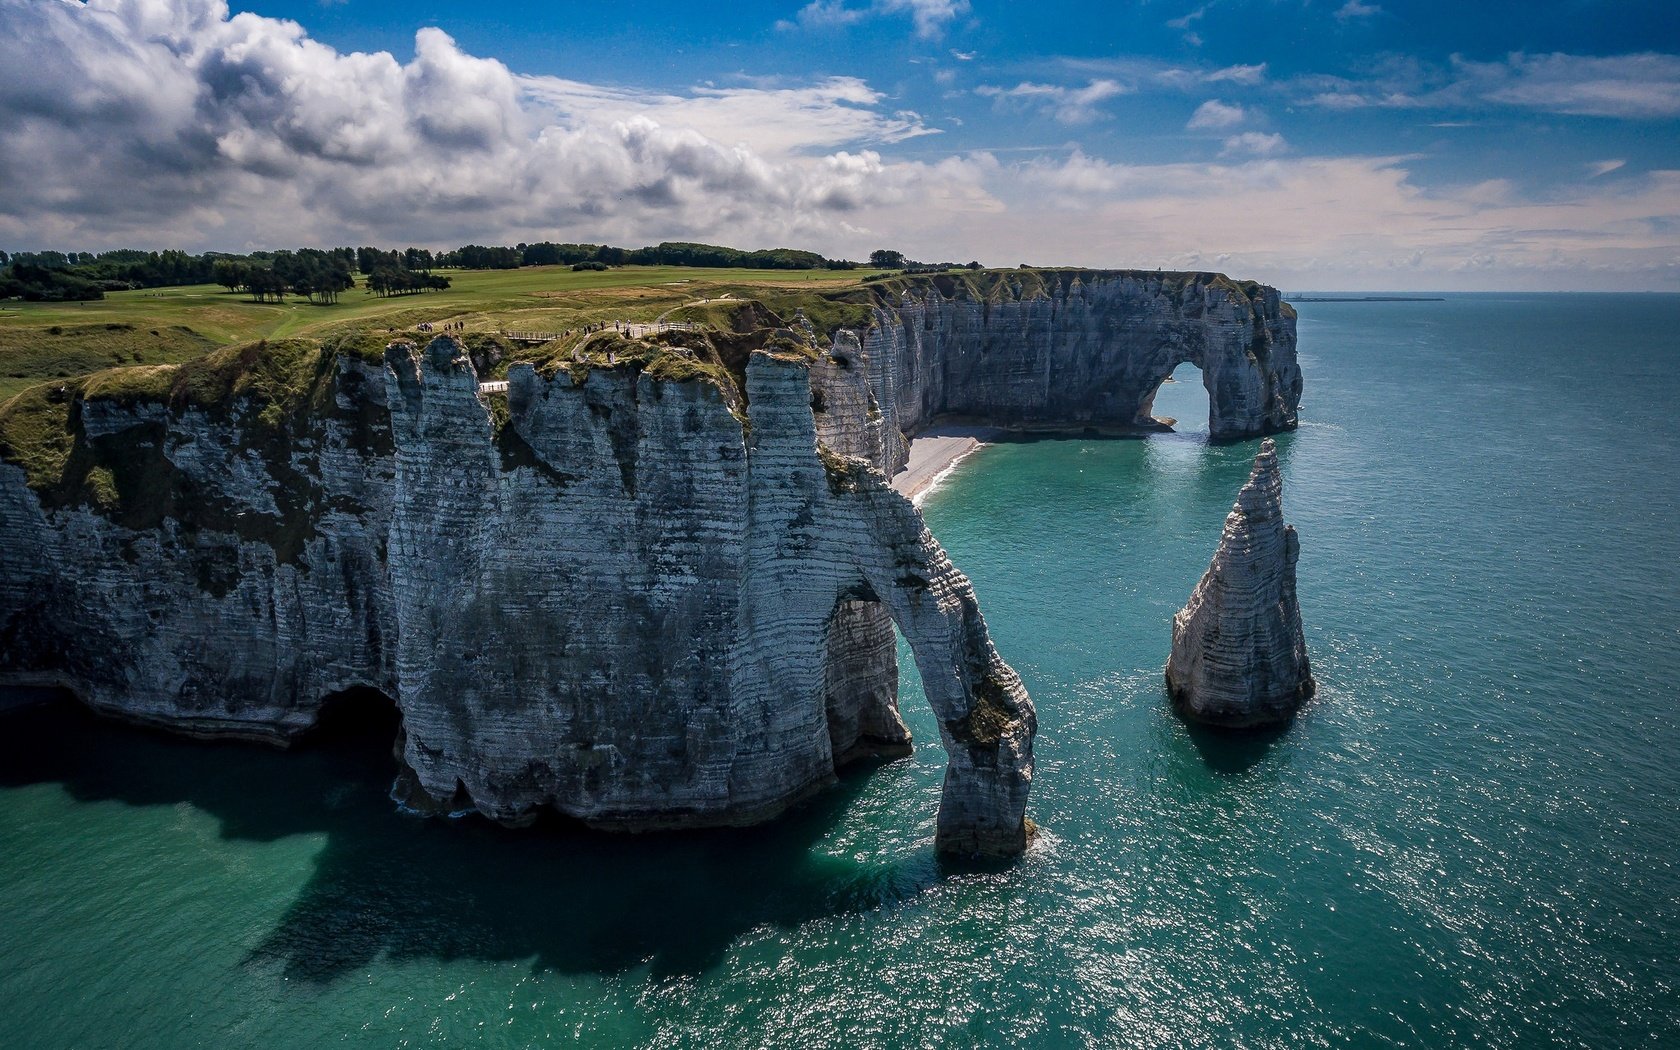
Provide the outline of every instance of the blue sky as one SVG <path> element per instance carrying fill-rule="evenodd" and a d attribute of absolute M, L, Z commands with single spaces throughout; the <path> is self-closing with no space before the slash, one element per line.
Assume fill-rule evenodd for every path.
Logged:
<path fill-rule="evenodd" d="M 343 0 L 103 0 L 0 0 L 0 186 L 0 247 L 98 248 L 132 244 L 227 248 L 305 243 L 706 239 L 750 248 L 787 244 L 855 258 L 883 245 L 926 259 L 1217 269 L 1294 288 L 1680 289 L 1680 15 L 1672 2 L 1447 4 L 1330 0 L 1035 4 L 950 0 L 819 0 L 802 4 L 533 3 Z"/>

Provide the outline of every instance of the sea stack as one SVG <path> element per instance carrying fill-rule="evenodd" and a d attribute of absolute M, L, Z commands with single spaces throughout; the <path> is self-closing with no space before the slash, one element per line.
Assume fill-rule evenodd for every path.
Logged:
<path fill-rule="evenodd" d="M 1283 521 L 1281 475 L 1273 440 L 1264 440 L 1249 478 L 1225 522 L 1219 546 L 1185 607 L 1174 616 L 1171 654 L 1166 669 L 1167 688 L 1177 709 L 1185 719 L 1220 728 L 1257 728 L 1287 723 L 1317 688 L 1309 667 L 1296 591 L 1297 533 Z"/>

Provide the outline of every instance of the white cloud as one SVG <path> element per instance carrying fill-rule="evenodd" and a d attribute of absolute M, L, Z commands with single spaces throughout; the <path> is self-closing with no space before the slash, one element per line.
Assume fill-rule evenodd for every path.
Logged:
<path fill-rule="evenodd" d="M 798 12 L 793 20 L 782 20 L 777 23 L 778 28 L 787 29 L 799 28 L 816 29 L 854 24 L 876 15 L 907 15 L 911 17 L 917 36 L 927 39 L 938 38 L 952 22 L 971 11 L 969 0 L 873 0 L 860 6 L 854 6 L 846 0 L 813 0 Z"/>
<path fill-rule="evenodd" d="M 1032 109 L 1046 114 L 1063 124 L 1077 124 L 1088 123 L 1105 115 L 1098 108 L 1099 103 L 1127 93 L 1130 89 L 1111 79 L 1097 79 L 1080 88 L 1029 82 L 1023 82 L 1011 88 L 986 85 L 976 89 L 977 94 L 994 99 L 994 104 L 1003 109 Z"/>
<path fill-rule="evenodd" d="M 1170 63 L 1148 58 L 1125 57 L 1105 59 L 1087 59 L 1065 58 L 1058 60 L 1060 66 L 1069 71 L 1116 81 L 1128 89 L 1158 88 L 1177 91 L 1203 90 L 1210 84 L 1229 83 L 1253 87 L 1265 82 L 1268 64 L 1239 64 L 1216 68 Z"/>
<path fill-rule="evenodd" d="M 826 149 L 858 142 L 892 143 L 936 133 L 914 112 L 882 113 L 878 107 L 885 98 L 860 79 L 834 76 L 813 84 L 781 87 L 697 88 L 685 96 L 608 87 L 554 77 L 520 77 L 519 82 L 529 98 L 550 108 L 558 119 L 568 122 L 608 122 L 642 115 L 663 125 L 687 127 L 720 142 L 739 143 L 763 152 L 780 155 Z"/>
<path fill-rule="evenodd" d="M 1118 165 L 1077 152 L 1055 162 L 1043 157 L 1007 172 L 1016 184 L 989 183 L 1016 221 L 996 225 L 992 239 L 1006 258 L 1018 255 L 1098 265 L 1116 262 L 1101 255 L 1104 245 L 1124 244 L 1130 265 L 1168 266 L 1193 254 L 1205 260 L 1228 254 L 1224 269 L 1288 286 L 1384 287 L 1437 288 L 1673 287 L 1680 278 L 1680 260 L 1671 231 L 1680 217 L 1680 170 L 1565 189 L 1547 200 L 1524 200 L 1505 184 L 1427 190 L 1414 180 L 1403 158 L 1365 157 L 1260 158 L 1210 164 Z M 1039 211 L 1020 212 L 1020 200 L 1047 202 Z M 1396 275 L 1395 260 L 1408 262 L 1416 254 L 1419 262 Z"/>
<path fill-rule="evenodd" d="M 1233 127 L 1242 123 L 1248 115 L 1240 105 L 1227 104 L 1217 99 L 1211 99 L 1204 102 L 1195 110 L 1186 126 L 1190 129 L 1221 129 Z"/>
<path fill-rule="evenodd" d="M 782 20 L 777 22 L 777 28 L 785 30 L 800 28 L 825 28 L 852 24 L 862 21 L 870 12 L 868 8 L 848 7 L 844 0 L 814 0 L 799 11 L 793 20 Z"/>
<path fill-rule="evenodd" d="M 515 74 L 498 61 L 467 55 L 440 29 L 421 29 L 407 63 L 387 53 L 344 54 L 311 39 L 296 23 L 230 12 L 221 0 L 0 0 L 0 186 L 0 236 L 13 244 L 70 241 L 92 248 L 131 243 L 228 246 L 378 241 L 427 243 L 570 236 L 636 241 L 675 236 L 720 238 L 750 246 L 834 236 L 860 209 L 900 200 L 924 168 L 886 164 L 870 146 L 933 133 L 914 112 L 882 112 L 882 96 L 852 77 L 804 85 L 698 89 L 686 95 L 645 93 Z"/>
<path fill-rule="evenodd" d="M 1382 8 L 1378 5 L 1361 2 L 1361 0 L 1348 0 L 1334 15 L 1339 21 L 1346 22 L 1356 19 L 1372 17 L 1382 12 Z"/>
<path fill-rule="evenodd" d="M 1254 85 L 1263 82 L 1268 67 L 1266 63 L 1244 65 L 1240 64 L 1217 69 L 1205 75 L 1205 79 L 1210 83 L 1226 81 L 1244 85 Z"/>
<path fill-rule="evenodd" d="M 1301 78 L 1295 85 L 1307 93 L 1307 102 L 1332 109 L 1381 108 L 1426 108 L 1508 106 L 1561 114 L 1631 119 L 1664 119 L 1680 116 L 1680 56 L 1652 53 L 1600 57 L 1563 54 L 1531 55 L 1513 52 L 1500 62 L 1476 62 L 1454 55 L 1449 68 L 1439 69 L 1408 62 L 1365 81 L 1320 76 Z"/>
<path fill-rule="evenodd" d="M 750 248 L 786 244 L 856 257 L 886 242 L 917 257 L 1128 266 L 1207 265 L 1293 287 L 1667 287 L 1680 283 L 1680 171 L 1588 175 L 1540 200 L 1507 181 L 1440 187 L 1415 178 L 1404 158 L 1298 156 L 1275 134 L 1219 128 L 1226 152 L 1217 163 L 1138 164 L 1034 148 L 1013 164 L 988 151 L 920 162 L 893 158 L 891 146 L 934 130 L 854 77 L 654 92 L 516 74 L 499 62 L 467 54 L 439 30 L 419 33 L 413 58 L 339 52 L 312 39 L 295 23 L 229 12 L 218 0 L 0 0 L 0 221 L 0 242 L 10 248 L 211 247 L 598 240 L 631 245 L 671 238 L 715 240 Z M 1073 124 L 1100 116 L 1101 104 L 1144 82 L 1175 91 L 1262 80 L 1263 66 L 1201 69 L 1155 64 L 1091 74 L 1081 87 L 1026 84 L 992 89 L 998 105 L 1034 107 Z M 1453 76 L 1485 90 L 1522 89 L 1603 100 L 1607 93 L 1581 87 L 1621 70 L 1572 65 L 1573 80 L 1524 57 L 1485 77 L 1465 64 L 1450 71 L 1391 70 L 1395 90 L 1412 97 L 1444 89 Z"/>
<path fill-rule="evenodd" d="M 1193 47 L 1200 47 L 1203 43 L 1202 37 L 1190 27 L 1205 16 L 1208 6 L 1205 4 L 1192 10 L 1183 16 L 1169 20 L 1165 24 L 1170 28 L 1180 30 L 1186 43 Z"/>
<path fill-rule="evenodd" d="M 1194 23 L 1205 17 L 1208 5 L 1205 4 L 1194 9 L 1180 17 L 1169 20 L 1166 24 L 1169 28 L 1187 29 Z"/>
<path fill-rule="evenodd" d="M 1607 57 L 1591 57 L 1555 54 L 1532 56 L 1513 54 L 1503 63 L 1480 64 L 1463 61 L 1456 63 L 1488 101 L 1567 114 L 1635 118 L 1664 118 L 1680 116 L 1680 56 L 1648 53 Z"/>
<path fill-rule="evenodd" d="M 1283 152 L 1288 148 L 1282 134 L 1256 132 L 1250 131 L 1225 138 L 1221 155 L 1246 155 L 1270 156 Z"/>
<path fill-rule="evenodd" d="M 1617 170 L 1625 166 L 1626 161 L 1622 159 L 1607 159 L 1602 161 L 1592 162 L 1587 165 L 1590 178 L 1596 178 Z"/>

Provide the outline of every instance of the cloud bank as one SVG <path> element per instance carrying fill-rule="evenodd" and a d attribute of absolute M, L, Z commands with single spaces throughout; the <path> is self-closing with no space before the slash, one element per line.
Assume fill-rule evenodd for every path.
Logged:
<path fill-rule="evenodd" d="M 131 243 L 318 243 L 373 239 L 426 243 L 555 235 L 574 230 L 625 241 L 704 235 L 752 243 L 829 236 L 860 209 L 899 200 L 917 169 L 887 167 L 871 147 L 931 133 L 915 113 L 882 113 L 879 95 L 849 77 L 789 88 L 701 89 L 688 96 L 641 94 L 550 78 L 519 77 L 498 61 L 467 55 L 440 29 L 422 29 L 406 64 L 388 53 L 344 54 L 311 39 L 297 23 L 230 12 L 221 0 L 0 0 L 0 186 L 0 233 L 9 240 Z"/>
<path fill-rule="evenodd" d="M 0 247 L 94 250 L 125 246 L 227 249 L 368 243 L 441 247 L 551 239 L 636 244 L 695 238 L 750 248 L 790 245 L 856 258 L 889 246 L 922 258 L 1117 266 L 1218 268 L 1292 287 L 1413 288 L 1670 287 L 1680 281 L 1680 171 L 1636 171 L 1613 159 L 1585 166 L 1580 181 L 1528 200 L 1502 180 L 1452 187 L 1420 183 L 1404 157 L 1306 156 L 1274 131 L 1245 130 L 1262 111 L 1213 98 L 1197 109 L 1185 134 L 1206 161 L 1139 164 L 1088 155 L 1080 145 L 1006 153 L 978 149 L 938 156 L 936 127 L 859 79 L 843 76 L 660 93 L 514 72 L 499 61 L 467 54 L 440 29 L 420 30 L 412 57 L 337 52 L 289 21 L 230 13 L 220 0 L 0 0 Z M 1096 129 L 1138 90 L 1345 94 L 1372 106 L 1428 97 L 1484 97 L 1500 105 L 1618 113 L 1635 120 L 1680 109 L 1680 61 L 1659 55 L 1587 60 L 1553 55 L 1454 65 L 1451 71 L 1391 71 L 1394 83 L 1273 83 L 1263 64 L 1199 69 L 1139 61 L 1067 66 L 1078 78 L 1067 86 L 1032 81 L 984 90 L 996 107 Z M 906 14 L 937 30 L 966 5 L 883 2 L 834 10 Z"/>

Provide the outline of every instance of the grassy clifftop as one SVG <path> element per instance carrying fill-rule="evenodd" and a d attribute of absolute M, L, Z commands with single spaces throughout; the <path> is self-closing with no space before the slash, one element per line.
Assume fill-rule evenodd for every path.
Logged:
<path fill-rule="evenodd" d="M 821 334 L 873 325 L 877 310 L 911 299 L 938 298 L 997 303 L 1063 295 L 1075 283 L 1130 278 L 1148 292 L 1181 299 L 1194 289 L 1221 288 L 1249 300 L 1263 295 L 1262 285 L 1210 273 L 1059 268 L 958 271 L 862 280 L 856 274 L 790 271 L 702 271 L 672 267 L 632 267 L 600 273 L 541 266 L 524 270 L 462 273 L 449 291 L 402 299 L 371 299 L 338 307 L 247 303 L 228 293 L 202 288 L 119 294 L 87 306 L 59 304 L 0 309 L 0 399 L 0 446 L 0 458 L 23 467 L 31 485 L 54 501 L 112 502 L 100 470 L 111 468 L 78 444 L 78 414 L 86 402 L 154 403 L 176 414 L 191 408 L 238 418 L 249 446 L 279 456 L 288 437 L 330 389 L 334 360 L 347 354 L 375 364 L 393 340 L 428 341 L 444 323 L 465 343 L 482 378 L 502 378 L 514 363 L 528 362 L 548 376 L 567 371 L 576 381 L 601 368 L 630 369 L 661 380 L 712 382 L 737 412 L 745 406 L 745 362 L 757 350 L 808 359 L 816 352 L 798 330 L 801 317 Z M 692 324 L 631 337 L 614 330 L 611 323 L 662 321 Z M 507 330 L 553 336 L 546 340 L 508 339 Z M 237 332 L 249 336 L 215 350 L 218 336 Z"/>

